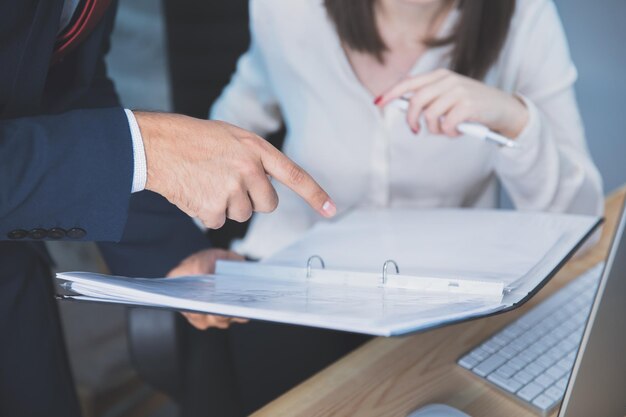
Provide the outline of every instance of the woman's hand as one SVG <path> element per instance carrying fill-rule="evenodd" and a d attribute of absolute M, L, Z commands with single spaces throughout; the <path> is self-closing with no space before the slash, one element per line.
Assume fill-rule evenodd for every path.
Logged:
<path fill-rule="evenodd" d="M 510 138 L 516 138 L 526 125 L 528 118 L 528 110 L 522 101 L 517 97 L 470 78 L 446 69 L 439 69 L 432 72 L 404 80 L 376 99 L 375 104 L 381 107 L 400 97 L 408 97 L 410 101 L 407 117 L 408 123 L 414 133 L 418 133 L 420 129 L 419 117 L 423 116 L 429 131 L 434 134 L 444 134 L 451 137 L 459 136 L 456 126 L 463 122 L 475 122 L 480 123 Z"/>
<path fill-rule="evenodd" d="M 208 249 L 196 253 L 186 258 L 176 267 L 169 272 L 167 277 L 185 276 L 190 275 L 210 274 L 214 273 L 216 261 L 220 259 L 229 260 L 243 260 L 243 257 L 233 252 L 220 249 Z M 183 314 L 191 325 L 200 330 L 205 330 L 212 327 L 223 329 L 227 329 L 231 323 L 245 323 L 249 320 L 238 318 L 233 318 L 216 315 L 212 315 L 196 313 L 189 313 L 183 312 Z"/>

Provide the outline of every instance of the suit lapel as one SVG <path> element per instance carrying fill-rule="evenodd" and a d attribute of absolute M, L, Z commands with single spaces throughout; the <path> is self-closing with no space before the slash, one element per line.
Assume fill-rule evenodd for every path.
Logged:
<path fill-rule="evenodd" d="M 35 113 L 39 107 L 49 68 L 52 53 L 58 29 L 63 0 L 5 0 L 0 2 L 0 70 L 0 113 L 2 118 Z"/>

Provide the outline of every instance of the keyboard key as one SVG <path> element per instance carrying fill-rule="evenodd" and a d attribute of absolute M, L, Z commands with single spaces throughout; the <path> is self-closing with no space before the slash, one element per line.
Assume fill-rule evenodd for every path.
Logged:
<path fill-rule="evenodd" d="M 555 328 L 553 332 L 555 332 L 553 334 L 560 340 L 564 339 L 569 334 L 568 330 L 560 326 L 556 328 Z"/>
<path fill-rule="evenodd" d="M 548 332 L 550 328 L 550 327 L 549 323 L 545 322 L 541 322 L 532 328 L 532 333 L 536 336 L 541 335 L 541 336 Z M 540 337 L 535 337 L 537 338 L 541 337 L 539 336 Z"/>
<path fill-rule="evenodd" d="M 549 333 L 542 338 L 546 343 L 548 345 L 551 347 L 555 345 L 559 342 L 559 338 L 556 337 L 553 333 Z"/>
<path fill-rule="evenodd" d="M 538 356 L 538 354 L 529 350 L 525 350 L 518 355 L 518 357 L 527 363 L 529 363 L 535 360 Z"/>
<path fill-rule="evenodd" d="M 525 329 L 521 326 L 516 323 L 513 323 L 513 324 L 509 326 L 502 332 L 503 334 L 512 337 L 510 338 L 515 338 L 523 333 L 524 333 Z"/>
<path fill-rule="evenodd" d="M 573 367 L 574 361 L 573 359 L 570 359 L 566 357 L 565 357 L 556 363 L 560 366 L 565 369 L 570 369 Z"/>
<path fill-rule="evenodd" d="M 529 346 L 527 349 L 530 353 L 536 355 L 533 357 L 536 357 L 541 354 L 545 352 L 548 348 L 542 344 L 538 341 Z"/>
<path fill-rule="evenodd" d="M 551 357 L 542 355 L 537 358 L 536 361 L 540 366 L 542 366 L 547 369 L 555 363 L 555 360 Z"/>
<path fill-rule="evenodd" d="M 533 382 L 531 382 L 519 390 L 516 394 L 518 396 L 526 401 L 530 402 L 532 400 L 543 391 L 543 387 Z"/>
<path fill-rule="evenodd" d="M 520 352 L 517 356 L 511 359 L 512 360 L 514 360 L 522 364 L 522 368 L 523 367 L 534 360 L 535 359 L 529 359 L 526 354 L 525 356 L 523 353 L 525 352 Z"/>
<path fill-rule="evenodd" d="M 563 390 L 563 391 L 566 389 L 569 377 L 569 375 L 566 375 L 566 376 L 558 380 L 555 384 L 556 387 Z"/>
<path fill-rule="evenodd" d="M 470 355 L 466 355 L 458 361 L 459 365 L 467 369 L 471 369 L 479 363 L 480 361 L 474 357 Z"/>
<path fill-rule="evenodd" d="M 478 375 L 484 377 L 492 372 L 507 361 L 508 359 L 498 353 L 496 353 L 474 368 L 473 371 Z"/>
<path fill-rule="evenodd" d="M 578 310 L 578 306 L 574 304 L 570 303 L 569 303 L 565 306 L 564 307 L 564 311 L 570 315 L 575 315 Z"/>
<path fill-rule="evenodd" d="M 496 338 L 497 337 L 492 337 L 485 343 L 487 343 L 494 346 L 498 349 L 503 346 L 507 344 L 505 343 L 508 343 L 508 341 L 504 343 L 500 343 L 502 342 L 501 340 Z"/>
<path fill-rule="evenodd" d="M 566 353 L 566 351 L 564 347 L 556 346 L 552 348 L 545 352 L 545 355 L 550 357 L 556 361 L 561 359 Z"/>
<path fill-rule="evenodd" d="M 509 336 L 507 336 L 501 333 L 497 333 L 492 339 L 496 344 L 497 342 L 500 346 L 504 346 L 506 345 L 511 341 L 511 337 Z"/>
<path fill-rule="evenodd" d="M 532 402 L 532 404 L 544 411 L 550 410 L 558 401 L 556 401 L 544 394 L 542 394 L 535 398 Z"/>
<path fill-rule="evenodd" d="M 510 378 L 511 377 L 515 374 L 517 370 L 505 364 L 504 364 L 496 370 L 496 374 L 497 373 L 506 378 Z"/>
<path fill-rule="evenodd" d="M 577 351 L 579 346 L 579 342 L 573 342 L 567 339 L 566 339 L 560 343 L 562 343 L 563 350 L 566 351 L 576 350 Z"/>
<path fill-rule="evenodd" d="M 567 313 L 562 310 L 558 310 L 554 315 L 554 317 L 558 322 L 562 322 L 568 318 Z"/>
<path fill-rule="evenodd" d="M 510 346 L 514 348 L 518 352 L 522 350 L 532 343 L 533 341 L 527 340 L 529 339 L 525 337 L 521 337 L 517 339 L 514 339 L 510 344 Z"/>
<path fill-rule="evenodd" d="M 540 374 L 544 372 L 544 368 L 533 362 L 528 365 L 524 368 L 524 370 L 535 377 Z"/>
<path fill-rule="evenodd" d="M 544 388 L 546 388 L 550 386 L 555 382 L 555 378 L 545 374 L 540 374 L 542 375 L 537 376 L 534 382 L 540 385 Z"/>
<path fill-rule="evenodd" d="M 518 353 L 519 352 L 509 345 L 503 347 L 498 353 L 503 356 L 507 359 L 510 359 L 514 357 L 518 354 Z"/>
<path fill-rule="evenodd" d="M 527 372 L 523 370 L 520 371 L 514 375 L 514 379 L 518 380 L 520 382 L 525 385 L 526 384 L 533 380 L 533 376 Z"/>
<path fill-rule="evenodd" d="M 527 363 L 516 356 L 508 361 L 506 364 L 507 365 L 518 371 L 524 367 Z"/>
<path fill-rule="evenodd" d="M 474 357 L 480 361 L 482 361 L 486 359 L 490 356 L 490 353 L 480 348 L 477 348 L 470 353 L 470 355 Z"/>
<path fill-rule="evenodd" d="M 500 387 L 511 393 L 515 393 L 522 387 L 522 383 L 512 378 L 506 378 L 496 372 L 491 374 L 487 378 L 488 380 L 494 383 Z"/>
<path fill-rule="evenodd" d="M 571 334 L 565 339 L 564 340 L 577 346 L 580 344 L 580 337 L 576 334 L 574 332 Z"/>
<path fill-rule="evenodd" d="M 565 369 L 564 369 L 558 365 L 554 365 L 545 371 L 546 375 L 548 375 L 554 378 L 555 379 L 559 379 L 569 371 Z"/>
<path fill-rule="evenodd" d="M 490 340 L 484 343 L 480 346 L 483 350 L 488 352 L 492 354 L 496 352 L 500 349 L 500 346 L 496 343 Z"/>
<path fill-rule="evenodd" d="M 560 389 L 555 386 L 551 386 L 543 393 L 555 401 L 561 401 L 564 395 L 565 391 L 564 389 Z"/>
<path fill-rule="evenodd" d="M 571 318 L 563 322 L 561 326 L 571 332 L 578 328 L 579 327 L 578 323 L 576 323 L 574 319 Z"/>

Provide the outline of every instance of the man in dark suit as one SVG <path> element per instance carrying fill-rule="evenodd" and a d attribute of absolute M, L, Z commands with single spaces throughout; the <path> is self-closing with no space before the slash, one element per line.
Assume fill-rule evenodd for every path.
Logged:
<path fill-rule="evenodd" d="M 115 3 L 108 0 L 0 0 L 0 416 L 76 416 L 80 414 L 69 371 L 49 269 L 51 262 L 42 241 L 63 239 L 114 242 L 124 239 L 147 248 L 161 248 L 149 267 L 159 276 L 189 252 L 206 246 L 203 236 L 194 228 L 187 215 L 198 216 L 208 227 L 220 227 L 227 217 L 242 222 L 254 211 L 272 211 L 277 204 L 275 192 L 268 181 L 268 174 L 289 185 L 323 215 L 332 216 L 336 209 L 327 195 L 308 175 L 263 140 L 234 126 L 175 115 L 132 112 L 121 108 L 106 72 L 103 58 L 114 19 Z M 126 263 L 135 253 L 108 244 L 104 253 L 112 268 L 132 273 L 138 262 Z M 155 193 L 130 194 L 147 189 Z"/>

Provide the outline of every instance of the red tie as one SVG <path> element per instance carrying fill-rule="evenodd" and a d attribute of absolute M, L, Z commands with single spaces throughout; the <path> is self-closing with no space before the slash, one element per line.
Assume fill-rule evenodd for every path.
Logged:
<path fill-rule="evenodd" d="M 59 62 L 63 57 L 80 44 L 96 26 L 100 20 L 104 15 L 112 0 L 83 0 L 79 5 L 74 17 L 73 22 L 60 35 L 56 41 L 52 59 L 52 64 Z"/>

